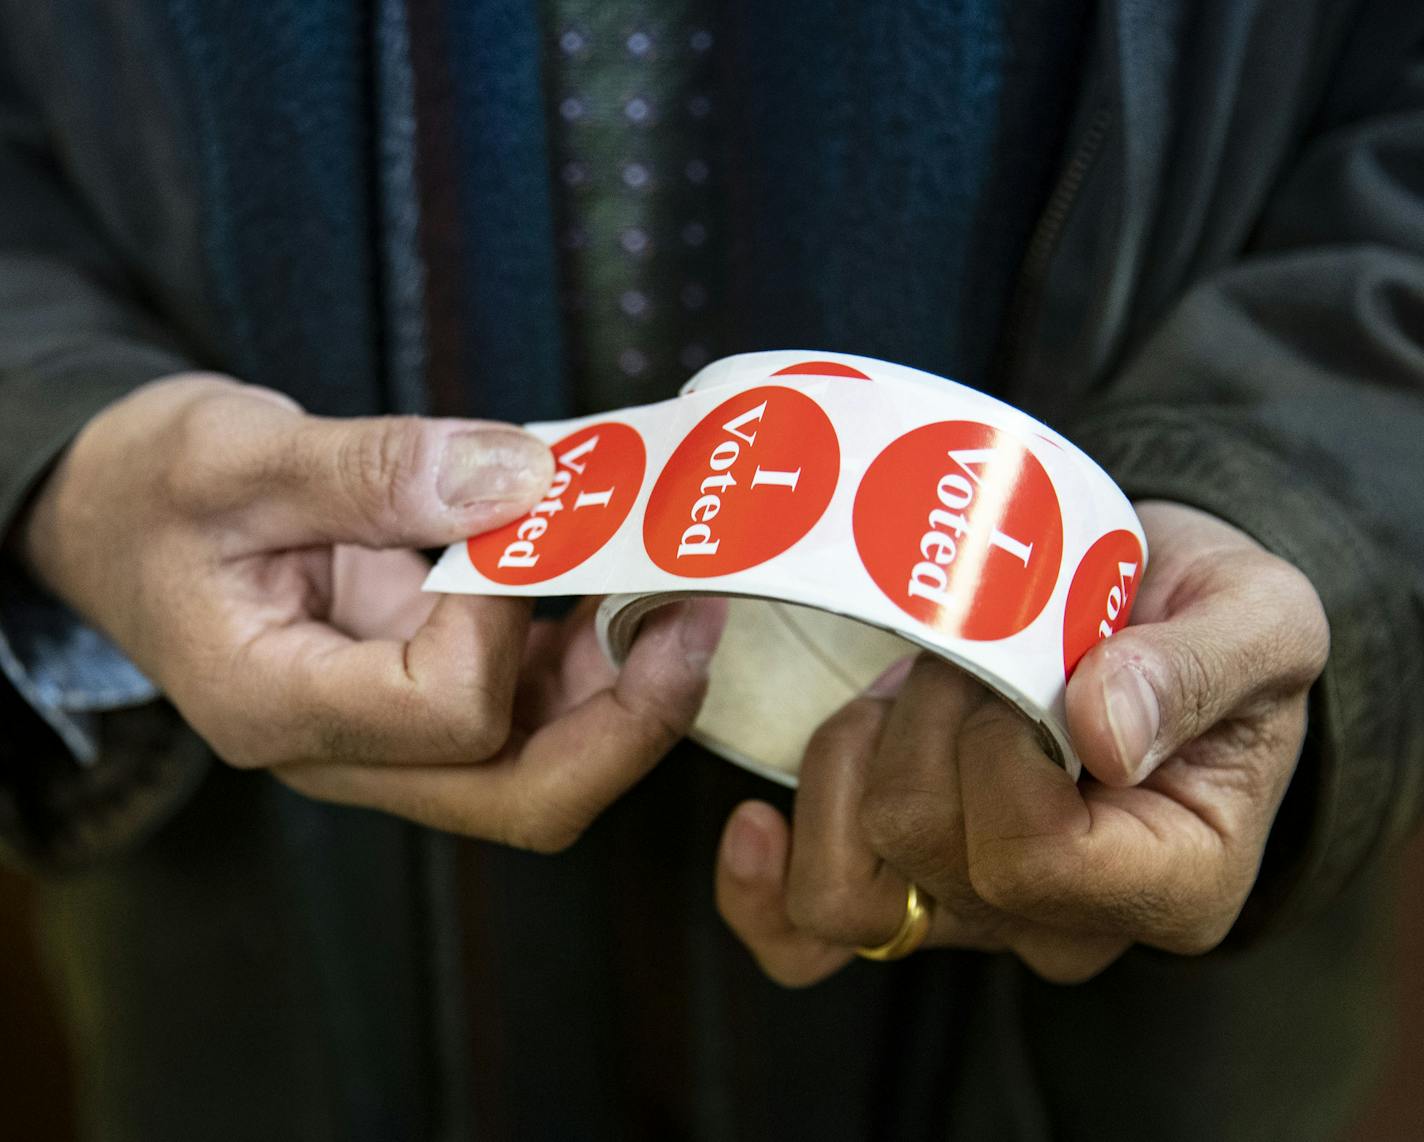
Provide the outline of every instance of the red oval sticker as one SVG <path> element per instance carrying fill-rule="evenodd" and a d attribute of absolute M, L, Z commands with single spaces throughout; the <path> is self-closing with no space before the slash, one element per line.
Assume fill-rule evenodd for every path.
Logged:
<path fill-rule="evenodd" d="M 853 367 L 840 362 L 817 360 L 796 363 L 778 370 L 772 374 L 772 377 L 794 375 L 821 377 L 837 377 L 867 380 L 872 380 L 867 374 Z"/>
<path fill-rule="evenodd" d="M 1141 544 L 1134 534 L 1125 530 L 1117 530 L 1101 536 L 1087 551 L 1076 569 L 1067 595 L 1064 620 L 1063 643 L 1065 680 L 1071 676 L 1081 658 L 1099 641 L 1122 629 L 1127 624 L 1144 563 Z"/>
<path fill-rule="evenodd" d="M 558 441 L 552 448 L 556 462 L 555 478 L 543 501 L 520 520 L 467 541 L 467 551 L 472 564 L 489 579 L 506 585 L 525 585 L 545 581 L 579 566 L 610 540 L 629 513 L 641 487 L 647 456 L 640 434 L 627 424 L 607 422 L 588 426 Z"/>
<path fill-rule="evenodd" d="M 739 394 L 710 411 L 676 448 L 655 483 L 644 515 L 644 543 L 649 556 L 659 568 L 682 577 L 707 577 L 732 573 L 764 562 L 792 546 L 812 528 L 831 500 L 839 475 L 839 445 L 833 425 L 818 403 L 795 389 L 765 385 Z"/>
<path fill-rule="evenodd" d="M 1016 439 L 978 421 L 950 421 L 926 425 L 895 440 L 871 463 L 857 491 L 853 515 L 854 541 L 867 572 L 889 599 L 911 616 L 949 635 L 980 641 L 1004 639 L 1027 627 L 1041 612 L 1056 585 L 1062 557 L 1063 533 L 1059 504 L 1051 479 L 1036 457 Z"/>

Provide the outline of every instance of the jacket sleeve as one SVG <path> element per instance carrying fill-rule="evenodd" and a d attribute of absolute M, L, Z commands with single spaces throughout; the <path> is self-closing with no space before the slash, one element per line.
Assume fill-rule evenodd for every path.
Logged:
<path fill-rule="evenodd" d="M 1273 196 L 1248 254 L 1183 295 L 1117 375 L 1102 401 L 1071 430 L 1135 498 L 1164 498 L 1195 505 L 1237 525 L 1308 574 L 1324 603 L 1333 636 L 1328 667 L 1313 692 L 1307 746 L 1271 840 L 1261 880 L 1237 929 L 1238 937 L 1291 924 L 1319 910 L 1379 852 L 1398 841 L 1419 815 L 1424 794 L 1424 52 L 1417 52 L 1383 105 L 1337 119 L 1314 136 Z"/>
<path fill-rule="evenodd" d="M 0 59 L 0 541 L 9 533 L 28 496 L 79 428 L 99 410 L 147 380 L 192 367 L 186 355 L 144 305 L 143 299 L 47 144 L 42 120 L 24 101 Z M 67 864 L 132 837 L 185 782 L 147 771 L 118 774 L 118 768 L 169 767 L 172 757 L 114 761 L 102 750 L 97 765 L 81 769 L 61 738 L 12 684 L 26 665 L 12 660 L 0 677 L 0 849 L 34 863 Z M 10 624 L 32 589 L 20 584 L 13 565 L 0 574 Z M 153 709 L 122 716 L 113 733 L 156 733 Z M 3 640 L 13 660 L 14 640 Z"/>

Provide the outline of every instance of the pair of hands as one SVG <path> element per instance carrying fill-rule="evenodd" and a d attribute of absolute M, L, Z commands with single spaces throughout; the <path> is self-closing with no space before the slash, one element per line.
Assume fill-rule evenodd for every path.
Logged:
<path fill-rule="evenodd" d="M 1211 950 L 1225 937 L 1246 900 L 1304 740 L 1308 689 L 1324 668 L 1330 635 L 1319 600 L 1305 576 L 1229 525 L 1194 509 L 1167 503 L 1137 504 L 1152 555 L 1127 627 L 1086 654 L 1066 689 L 1069 729 L 1086 772 L 1076 783 L 1046 755 L 1032 726 L 1008 705 L 941 660 L 925 655 L 890 672 L 822 727 L 805 752 L 791 828 L 771 805 L 752 801 L 739 806 L 724 832 L 716 875 L 719 910 L 769 975 L 788 986 L 812 984 L 845 966 L 858 946 L 881 944 L 898 928 L 911 881 L 936 901 L 926 945 L 1012 952 L 1042 977 L 1063 983 L 1089 979 L 1136 942 L 1187 955 Z"/>
<path fill-rule="evenodd" d="M 309 796 L 391 812 L 430 826 L 546 852 L 563 848 L 658 761 L 695 718 L 725 611 L 712 599 L 680 604 L 650 618 L 619 673 L 601 658 L 587 605 L 559 623 L 533 623 L 522 600 L 420 595 L 426 564 L 408 548 L 439 546 L 516 519 L 541 498 L 553 474 L 546 447 L 510 426 L 410 418 L 327 420 L 307 416 L 283 396 L 211 376 L 183 375 L 150 384 L 93 418 L 42 486 L 18 533 L 22 556 L 38 579 L 116 640 L 229 765 L 265 769 Z M 1068 690 L 1069 725 L 1089 775 L 1077 786 L 1043 754 L 1029 725 L 973 682 L 932 658 L 894 672 L 824 725 L 808 747 L 792 827 L 765 803 L 744 803 L 729 821 L 717 863 L 718 907 L 770 976 L 789 985 L 811 983 L 841 968 L 857 945 L 880 943 L 898 926 L 909 879 L 936 899 L 931 945 L 1011 950 L 1049 979 L 1086 978 L 1137 941 L 1189 953 L 1219 942 L 1244 902 L 1302 742 L 1306 691 L 1323 666 L 1329 638 L 1318 600 L 1304 577 L 1228 525 L 1180 505 L 1140 505 L 1154 557 L 1129 628 L 1086 655 Z"/>

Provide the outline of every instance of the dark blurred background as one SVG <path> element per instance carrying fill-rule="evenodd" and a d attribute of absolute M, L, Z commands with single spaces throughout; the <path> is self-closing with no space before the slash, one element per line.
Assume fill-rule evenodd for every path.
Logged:
<path fill-rule="evenodd" d="M 70 1142 L 74 1137 L 68 1046 L 53 1011 L 34 944 L 33 901 L 26 879 L 0 865 L 0 1023 L 0 1138 L 40 1142 Z M 1388 1070 L 1381 1076 L 1378 1091 L 1344 1142 L 1410 1142 L 1424 1138 L 1424 973 L 1418 969 L 1424 962 L 1424 838 L 1421 834 L 1404 854 L 1394 947 L 1394 976 L 1400 1015 Z"/>

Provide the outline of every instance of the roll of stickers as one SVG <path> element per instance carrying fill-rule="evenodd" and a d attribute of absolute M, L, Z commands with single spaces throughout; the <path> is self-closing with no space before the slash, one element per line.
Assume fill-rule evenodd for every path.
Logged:
<path fill-rule="evenodd" d="M 895 661 L 922 648 L 953 662 L 1013 704 L 1040 728 L 1045 748 L 1076 777 L 1079 768 L 1064 722 L 1065 683 L 1085 651 L 1126 624 L 1147 556 L 1143 530 L 1128 500 L 1099 467 L 1062 436 L 1017 409 L 962 385 L 884 361 L 817 351 L 773 351 L 729 357 L 705 367 L 672 400 L 574 420 L 528 425 L 555 453 L 556 477 L 544 500 L 520 521 L 447 549 L 424 586 L 438 592 L 522 596 L 606 596 L 598 612 L 599 639 L 615 664 L 627 654 L 642 618 L 659 606 L 693 595 L 729 596 L 733 602 L 693 736 L 714 751 L 772 779 L 794 785 L 804 748 L 815 728 Z"/>

